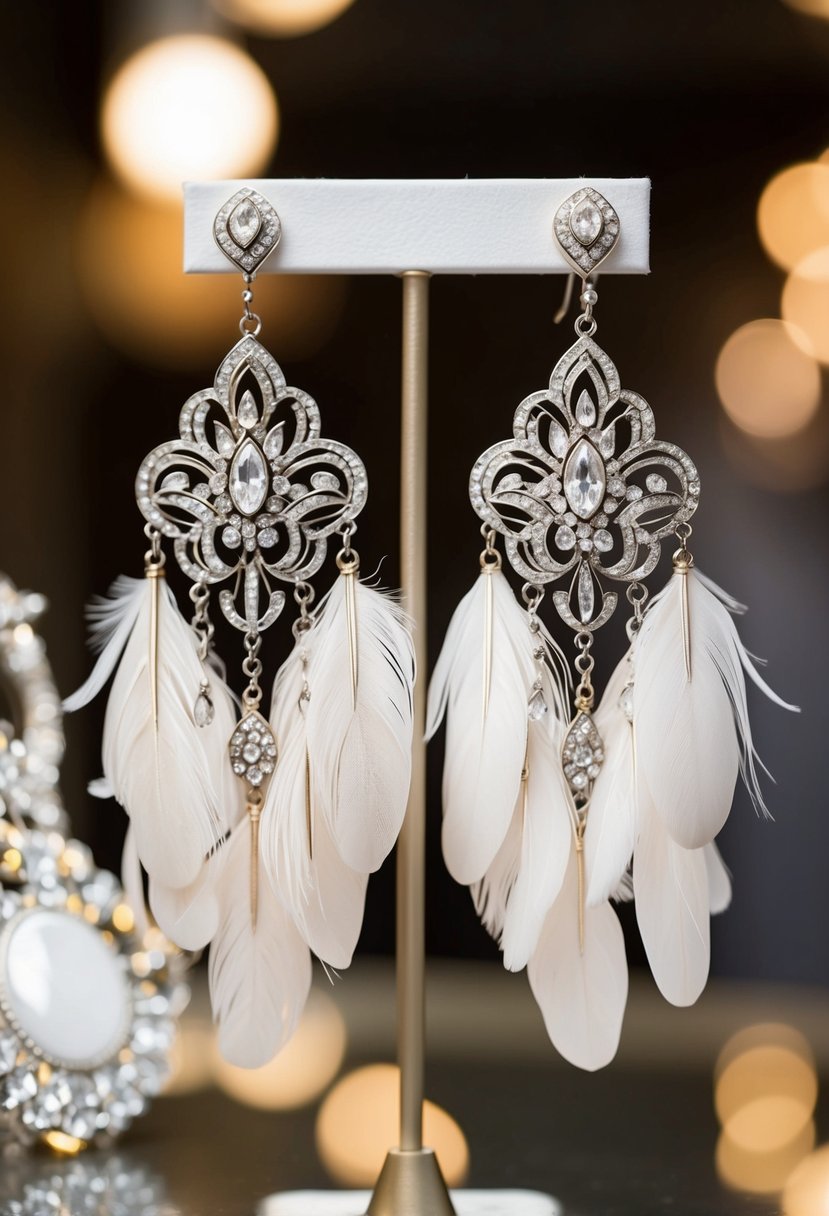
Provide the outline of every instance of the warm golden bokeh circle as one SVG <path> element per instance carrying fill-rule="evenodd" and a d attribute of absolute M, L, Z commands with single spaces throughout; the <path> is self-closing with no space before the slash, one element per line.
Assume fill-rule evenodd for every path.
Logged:
<path fill-rule="evenodd" d="M 76 244 L 76 266 L 83 297 L 99 329 L 114 346 L 136 360 L 154 366 L 202 369 L 208 376 L 239 335 L 241 275 L 185 275 L 182 268 L 182 207 L 152 204 L 131 194 L 103 178 L 93 185 L 79 216 Z M 345 289 L 344 278 L 300 275 L 283 276 L 261 273 L 254 284 L 255 306 L 263 321 L 261 338 L 279 361 L 294 360 L 307 356 L 322 347 L 331 335 L 341 313 Z"/>
<path fill-rule="evenodd" d="M 316 1123 L 316 1141 L 321 1160 L 332 1178 L 342 1185 L 353 1187 L 373 1186 L 379 1174 L 390 1146 L 398 1141 L 399 1097 L 399 1069 L 389 1064 L 374 1064 L 357 1069 L 339 1081 L 322 1104 Z M 462 1130 L 446 1111 L 427 1100 L 424 1104 L 424 1143 L 435 1150 L 445 1181 L 452 1186 L 460 1185 L 466 1177 L 469 1161 L 468 1147 Z"/>
<path fill-rule="evenodd" d="M 342 1015 L 331 997 L 314 988 L 297 1029 L 287 1044 L 272 1061 L 258 1069 L 237 1068 L 223 1059 L 215 1046 L 214 1069 L 217 1085 L 227 1094 L 242 1104 L 264 1110 L 286 1110 L 300 1108 L 313 1102 L 326 1090 L 339 1072 L 345 1056 L 347 1037 Z"/>
<path fill-rule="evenodd" d="M 781 308 L 784 319 L 792 324 L 795 341 L 825 364 L 829 364 L 829 242 L 826 247 L 812 252 L 797 265 L 788 276 L 783 290 Z"/>
<path fill-rule="evenodd" d="M 339 17 L 353 4 L 355 0 L 214 0 L 214 6 L 226 17 L 252 31 L 266 36 L 291 37 L 309 34 L 331 23 Z"/>
<path fill-rule="evenodd" d="M 770 439 L 791 435 L 806 427 L 817 411 L 821 398 L 821 376 L 817 362 L 806 350 L 808 339 L 787 321 L 763 319 L 750 322 L 737 330 L 727 339 L 718 357 L 715 370 L 716 387 L 725 411 L 735 424 L 750 435 Z"/>
<path fill-rule="evenodd" d="M 274 150 L 278 132 L 278 107 L 272 87 L 262 69 L 243 49 L 226 39 L 200 34 L 165 37 L 143 47 L 120 66 L 104 91 L 101 112 L 101 134 L 105 153 L 112 168 L 130 189 L 154 198 L 179 200 L 182 181 L 250 176 L 262 171 Z"/>
<path fill-rule="evenodd" d="M 763 191 L 758 205 L 757 220 L 759 236 L 768 255 L 784 269 L 790 269 L 814 250 L 829 244 L 829 165 L 819 162 L 804 162 L 786 168 L 772 178 Z"/>
<path fill-rule="evenodd" d="M 783 1216 L 829 1216 L 829 1146 L 825 1146 L 808 1156 L 794 1170 L 786 1183 L 783 1193 L 782 1208 Z"/>

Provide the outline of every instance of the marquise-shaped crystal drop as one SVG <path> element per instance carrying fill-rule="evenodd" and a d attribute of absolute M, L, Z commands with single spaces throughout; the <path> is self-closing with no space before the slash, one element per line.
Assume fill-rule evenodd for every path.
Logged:
<path fill-rule="evenodd" d="M 597 511 L 604 497 L 606 485 L 606 475 L 604 463 L 596 449 L 586 438 L 581 438 L 573 447 L 565 463 L 563 473 L 563 491 L 568 504 L 573 512 L 582 519 L 588 519 Z"/>
<path fill-rule="evenodd" d="M 604 226 L 604 221 L 599 207 L 589 198 L 585 198 L 574 207 L 570 215 L 570 228 L 577 241 L 586 248 L 592 245 L 600 235 Z"/>
<path fill-rule="evenodd" d="M 229 478 L 228 489 L 234 505 L 242 514 L 250 516 L 258 511 L 268 494 L 268 470 L 264 456 L 254 441 L 248 437 L 240 446 L 232 461 Z"/>
<path fill-rule="evenodd" d="M 227 222 L 227 227 L 231 236 L 239 247 L 246 249 L 253 243 L 262 225 L 262 218 L 257 207 L 250 198 L 246 198 L 239 202 L 230 215 Z"/>
<path fill-rule="evenodd" d="M 528 704 L 528 717 L 533 721 L 539 722 L 543 720 L 548 711 L 548 707 L 541 689 L 536 689 L 530 698 Z"/>

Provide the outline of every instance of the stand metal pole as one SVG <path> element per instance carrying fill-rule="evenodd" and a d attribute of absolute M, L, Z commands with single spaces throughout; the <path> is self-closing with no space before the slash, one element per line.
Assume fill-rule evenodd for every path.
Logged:
<path fill-rule="evenodd" d="M 429 273 L 409 270 L 403 274 L 403 333 L 401 429 L 401 580 L 405 607 L 413 620 L 418 676 L 415 689 L 412 779 L 407 812 L 397 850 L 397 950 L 398 1056 L 400 1068 L 400 1147 L 389 1151 L 368 1209 L 369 1216 L 452 1216 L 453 1208 L 434 1153 L 423 1145 L 423 1126 L 425 1014 L 425 855 L 426 749 L 424 740 L 427 676 L 426 577 L 428 361 L 428 333 Z"/>

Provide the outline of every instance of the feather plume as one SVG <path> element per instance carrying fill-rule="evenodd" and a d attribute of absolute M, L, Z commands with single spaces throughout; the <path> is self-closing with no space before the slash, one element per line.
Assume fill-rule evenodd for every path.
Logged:
<path fill-rule="evenodd" d="M 704 849 L 684 849 L 671 838 L 661 818 L 640 789 L 639 835 L 633 864 L 633 879 L 637 920 L 653 976 L 664 997 L 675 1006 L 687 1006 L 695 1003 L 705 986 L 710 966 L 710 906 L 708 873 Z"/>
<path fill-rule="evenodd" d="M 361 931 L 368 875 L 353 871 L 338 855 L 325 816 L 317 813 L 318 803 L 315 780 L 316 764 L 308 743 L 303 654 L 309 659 L 313 630 L 299 642 L 276 676 L 270 722 L 280 751 L 277 767 L 266 795 L 261 822 L 262 859 L 273 889 L 292 917 L 304 941 L 323 962 L 338 970 L 349 966 Z"/>
<path fill-rule="evenodd" d="M 345 863 L 362 874 L 377 870 L 395 843 L 405 814 L 411 776 L 412 702 L 415 665 L 410 626 L 403 612 L 389 597 L 361 583 L 354 574 L 343 574 L 337 580 L 316 619 L 308 677 L 313 694 L 307 710 L 307 747 L 314 760 L 316 788 L 321 817 L 325 818 L 336 848 Z"/>
<path fill-rule="evenodd" d="M 574 848 L 570 855 L 563 886 L 545 921 L 535 950 L 528 966 L 528 975 L 533 994 L 541 1009 L 547 1031 L 555 1047 L 566 1060 L 583 1069 L 594 1071 L 608 1064 L 617 1052 L 628 991 L 628 976 L 623 933 L 615 912 L 608 902 L 585 909 L 584 951 L 579 950 L 579 900 L 576 858 Z"/>
<path fill-rule="evenodd" d="M 239 1067 L 256 1068 L 268 1062 L 291 1038 L 307 1000 L 311 981 L 311 955 L 288 914 L 266 881 L 260 884 L 257 919 L 253 927 L 249 894 L 251 833 L 249 819 L 242 822 L 230 839 L 221 888 L 219 929 L 210 949 L 209 984 L 214 1018 L 219 1028 L 219 1045 L 225 1059 Z"/>
<path fill-rule="evenodd" d="M 431 738 L 446 715 L 447 727 L 443 782 L 443 851 L 446 865 L 455 880 L 465 885 L 480 884 L 495 860 L 508 833 L 519 793 L 527 743 L 527 705 L 535 676 L 534 641 L 524 614 L 501 570 L 483 570 L 454 613 L 430 683 L 427 712 L 427 738 Z"/>
<path fill-rule="evenodd" d="M 197 878 L 186 888 L 170 888 L 150 879 L 148 892 L 150 909 L 157 924 L 164 934 L 182 950 L 196 952 L 203 950 L 216 935 L 219 924 L 219 877 L 224 851 L 229 848 L 229 843 L 205 862 Z"/>
<path fill-rule="evenodd" d="M 708 881 L 710 909 L 711 915 L 718 915 L 727 910 L 730 905 L 732 897 L 732 886 L 730 874 L 715 843 L 710 843 L 704 847 Z"/>
<path fill-rule="evenodd" d="M 570 809 L 571 801 L 561 765 L 561 723 L 550 724 L 546 716 L 540 721 L 529 721 L 526 773 L 522 778 L 515 815 L 520 816 L 522 825 L 521 849 L 518 870 L 506 903 L 501 943 L 507 970 L 517 971 L 526 966 L 535 948 L 547 913 L 561 890 L 572 844 L 573 826 Z"/>
<path fill-rule="evenodd" d="M 621 694 L 633 677 L 629 651 L 616 667 L 594 716 L 595 723 L 604 744 L 605 759 L 592 793 L 585 832 L 585 865 L 587 881 L 587 905 L 596 906 L 610 898 L 615 898 L 629 866 L 634 847 L 636 816 L 636 772 L 633 727 L 619 705 Z"/>
<path fill-rule="evenodd" d="M 135 924 L 135 935 L 142 942 L 149 928 L 149 921 L 145 896 L 142 869 L 135 842 L 134 833 L 130 825 L 127 831 L 123 848 L 121 869 L 122 885 L 127 902 L 133 913 Z"/>
<path fill-rule="evenodd" d="M 211 725 L 201 728 L 195 724 L 193 706 L 205 673 L 194 635 L 178 611 L 172 594 L 161 577 L 142 580 L 121 579 L 116 583 L 111 600 L 92 605 L 92 645 L 101 655 L 86 685 L 66 703 L 72 709 L 84 703 L 105 685 L 123 651 L 107 705 L 102 751 L 105 780 L 132 820 L 136 847 L 143 866 L 154 880 L 166 887 L 186 887 L 195 880 L 208 854 L 235 818 L 240 796 L 225 753 L 235 716 L 229 692 L 214 678 L 210 685 L 215 714 Z"/>
<path fill-rule="evenodd" d="M 635 731 L 638 773 L 673 839 L 687 849 L 697 849 L 713 840 L 728 817 L 738 774 L 742 774 L 757 810 L 768 815 L 760 790 L 747 706 L 744 672 L 774 703 L 791 710 L 763 681 L 738 636 L 729 609 L 736 603 L 691 568 L 685 573 L 675 572 L 665 591 L 650 605 L 635 643 L 636 691 Z"/>

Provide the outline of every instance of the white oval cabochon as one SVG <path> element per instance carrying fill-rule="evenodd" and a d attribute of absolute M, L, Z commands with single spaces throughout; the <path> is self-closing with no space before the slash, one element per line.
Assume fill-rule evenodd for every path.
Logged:
<path fill-rule="evenodd" d="M 8 926 L 0 942 L 2 965 L 0 987 L 9 1020 L 49 1058 L 66 1066 L 82 1068 L 108 1059 L 123 1045 L 129 1026 L 131 1010 L 129 990 L 120 961 L 97 929 L 67 912 L 39 908 L 31 910 Z"/>

